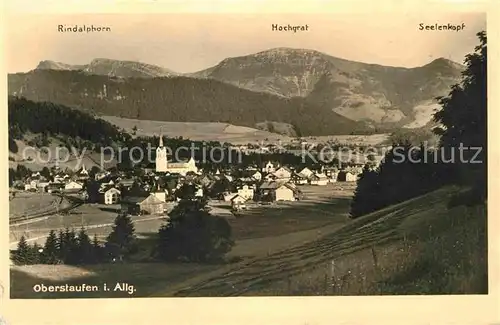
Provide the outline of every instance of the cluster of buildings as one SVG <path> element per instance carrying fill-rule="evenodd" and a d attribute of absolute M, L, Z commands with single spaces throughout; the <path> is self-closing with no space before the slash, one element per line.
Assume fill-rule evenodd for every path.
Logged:
<path fill-rule="evenodd" d="M 300 186 L 307 184 L 321 186 L 340 181 L 354 182 L 361 171 L 360 166 L 342 170 L 332 167 L 323 166 L 318 170 L 312 170 L 306 167 L 300 170 L 269 161 L 264 166 L 253 166 L 242 169 L 235 168 L 223 171 L 207 172 L 198 169 L 193 158 L 183 162 L 170 162 L 161 136 L 154 168 L 146 167 L 140 176 L 116 170 L 110 171 L 99 171 L 91 176 L 85 166 L 71 175 L 55 170 L 51 171 L 50 177 L 41 176 L 40 172 L 34 173 L 23 181 L 23 190 L 36 191 L 44 191 L 52 193 L 76 193 L 89 202 L 110 205 L 120 204 L 123 211 L 133 215 L 142 214 L 162 214 L 184 196 L 195 198 L 207 196 L 215 200 L 228 202 L 236 209 L 244 208 L 248 201 L 267 202 L 301 200 Z"/>

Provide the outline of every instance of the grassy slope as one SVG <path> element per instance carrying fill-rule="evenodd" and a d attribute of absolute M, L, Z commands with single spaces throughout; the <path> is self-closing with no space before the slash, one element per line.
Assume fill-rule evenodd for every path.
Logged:
<path fill-rule="evenodd" d="M 406 294 L 487 293 L 486 210 L 485 206 L 447 208 L 447 202 L 459 189 L 445 188 L 382 210 L 353 221 L 340 229 L 335 230 L 315 241 L 257 258 L 223 266 L 207 265 L 186 265 L 140 264 L 91 266 L 79 280 L 44 280 L 43 283 L 94 283 L 126 281 L 140 288 L 135 295 L 142 296 L 224 296 L 247 295 L 311 295 L 362 294 Z M 52 273 L 49 270 L 67 269 L 67 266 L 29 266 L 11 268 L 12 297 L 32 297 L 30 285 L 41 282 L 34 274 Z M 127 293 L 111 293 L 105 296 L 128 296 Z M 76 267 L 72 275 L 86 271 Z M 87 296 L 101 297 L 104 293 L 94 293 Z"/>

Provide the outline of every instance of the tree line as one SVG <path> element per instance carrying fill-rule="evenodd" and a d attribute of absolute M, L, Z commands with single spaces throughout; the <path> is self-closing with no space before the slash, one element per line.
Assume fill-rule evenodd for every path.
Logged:
<path fill-rule="evenodd" d="M 465 61 L 466 65 L 461 83 L 453 86 L 448 96 L 439 97 L 438 101 L 442 108 L 434 114 L 434 120 L 439 126 L 432 131 L 440 137 L 438 150 L 428 149 L 422 142 L 419 148 L 414 146 L 416 138 L 404 139 L 401 132 L 392 137 L 393 143 L 377 170 L 366 168 L 357 180 L 358 185 L 351 206 L 350 217 L 355 218 L 425 193 L 445 185 L 454 184 L 466 187 L 470 189 L 461 199 L 462 203 L 471 204 L 483 204 L 487 194 L 487 123 L 486 119 L 487 107 L 487 40 L 485 31 L 477 34 L 480 43 L 471 54 L 467 55 Z M 459 147 L 467 148 L 459 158 L 459 156 Z"/>
<path fill-rule="evenodd" d="M 43 246 L 36 244 L 30 245 L 23 235 L 17 245 L 17 249 L 11 252 L 11 259 L 16 265 L 39 264 L 60 264 L 79 265 L 116 262 L 124 262 L 130 259 L 133 254 L 145 249 L 150 251 L 150 257 L 156 261 L 215 262 L 221 261 L 234 245 L 231 232 L 231 226 L 225 218 L 217 216 L 211 214 L 207 205 L 207 200 L 203 198 L 195 199 L 192 194 L 188 194 L 179 203 L 169 215 L 154 237 L 154 242 L 152 246 L 146 242 L 142 242 L 136 237 L 134 224 L 130 216 L 124 213 L 119 214 L 115 219 L 113 227 L 104 244 L 100 243 L 95 235 L 92 241 L 83 227 L 78 233 L 67 228 L 57 234 L 54 230 L 50 231 Z"/>

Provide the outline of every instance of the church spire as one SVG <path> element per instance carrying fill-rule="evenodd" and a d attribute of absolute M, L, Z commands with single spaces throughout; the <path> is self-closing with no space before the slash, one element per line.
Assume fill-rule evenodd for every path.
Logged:
<path fill-rule="evenodd" d="M 162 133 L 160 133 L 159 142 L 159 147 L 163 147 L 163 137 Z"/>

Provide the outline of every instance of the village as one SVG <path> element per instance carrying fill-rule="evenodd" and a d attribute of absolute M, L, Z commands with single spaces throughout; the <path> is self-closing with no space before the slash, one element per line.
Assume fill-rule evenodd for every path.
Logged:
<path fill-rule="evenodd" d="M 208 199 L 208 204 L 220 214 L 229 213 L 236 217 L 244 210 L 257 206 L 264 207 L 286 202 L 291 203 L 305 199 L 304 187 L 322 187 L 329 188 L 335 183 L 355 184 L 358 176 L 362 171 L 362 166 L 352 166 L 341 169 L 323 164 L 316 170 L 305 167 L 297 171 L 293 166 L 285 166 L 273 161 L 268 161 L 260 166 L 255 165 L 244 168 L 233 165 L 231 169 L 206 172 L 197 167 L 193 158 L 183 161 L 171 162 L 161 137 L 156 152 L 155 163 L 138 171 L 100 170 L 95 167 L 88 169 L 85 165 L 73 172 L 54 167 L 44 172 L 33 172 L 22 179 L 15 180 L 12 185 L 11 197 L 19 193 L 59 196 L 80 204 L 98 204 L 104 206 L 109 206 L 110 210 L 135 216 L 166 216 L 181 198 L 197 199 L 203 197 Z M 54 210 L 40 211 L 32 211 L 17 214 L 11 209 L 10 220 L 12 224 L 58 212 L 58 208 Z"/>

